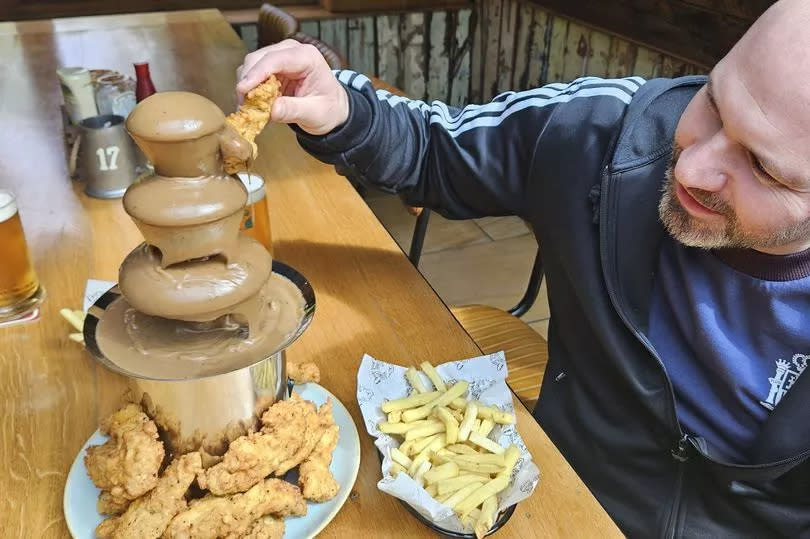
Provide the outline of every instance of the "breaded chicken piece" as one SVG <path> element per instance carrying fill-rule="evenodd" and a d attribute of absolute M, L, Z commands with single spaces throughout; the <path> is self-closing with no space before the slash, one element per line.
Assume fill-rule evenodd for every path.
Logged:
<path fill-rule="evenodd" d="M 271 516 L 265 516 L 255 521 L 252 526 L 243 537 L 245 539 L 282 539 L 285 529 L 285 523 L 284 519 Z"/>
<path fill-rule="evenodd" d="M 287 362 L 287 375 L 297 384 L 302 384 L 310 382 L 320 383 L 320 371 L 317 365 L 311 362 Z"/>
<path fill-rule="evenodd" d="M 263 414 L 262 419 L 263 426 L 262 435 L 283 439 L 294 436 L 290 422 L 291 416 L 289 410 L 296 410 L 296 418 L 298 412 L 303 413 L 304 425 L 303 429 L 294 434 L 298 436 L 303 432 L 303 441 L 297 450 L 277 465 L 273 472 L 275 475 L 282 476 L 288 471 L 298 465 L 309 456 L 318 440 L 319 426 L 320 422 L 315 405 L 311 402 L 302 399 L 294 392 L 290 399 L 273 405 Z"/>
<path fill-rule="evenodd" d="M 339 430 L 334 421 L 332 410 L 332 403 L 331 399 L 320 407 L 318 414 L 320 421 L 320 429 L 321 435 L 312 452 L 306 460 L 299 466 L 299 484 L 305 499 L 317 502 L 323 502 L 331 499 L 336 496 L 340 486 L 329 469 L 332 459 L 332 455 L 339 439 Z"/>
<path fill-rule="evenodd" d="M 96 530 L 97 537 L 116 539 L 155 539 L 161 536 L 175 515 L 187 508 L 184 496 L 197 474 L 202 469 L 201 456 L 197 451 L 178 457 L 168 466 L 152 491 L 131 503 L 122 516 L 104 520 Z"/>
<path fill-rule="evenodd" d="M 306 514 L 306 503 L 298 487 L 278 479 L 267 479 L 250 488 L 247 492 L 224 497 L 208 495 L 201 499 L 190 502 L 189 507 L 173 518 L 162 537 L 169 538 L 200 539 L 231 538 L 242 537 L 253 525 L 256 520 L 266 515 L 285 516 L 302 516 Z"/>
<path fill-rule="evenodd" d="M 99 514 L 108 515 L 120 515 L 125 511 L 131 502 L 131 500 L 117 498 L 107 491 L 102 491 L 97 502 L 97 510 Z"/>
<path fill-rule="evenodd" d="M 256 137 L 264 128 L 269 121 L 274 101 L 280 94 L 280 82 L 271 74 L 268 79 L 247 93 L 243 102 L 237 111 L 227 116 L 226 121 L 245 139 L 253 146 L 255 158 L 257 148 L 254 141 Z M 225 169 L 228 174 L 232 174 L 247 168 L 248 161 L 241 160 L 236 156 L 225 156 L 224 161 Z"/>
<path fill-rule="evenodd" d="M 104 504 L 108 507 L 125 505 L 126 500 L 136 499 L 152 489 L 156 485 L 158 472 L 164 457 L 163 443 L 158 439 L 157 427 L 137 404 L 129 404 L 101 422 L 100 430 L 111 438 L 103 445 L 89 447 L 84 458 L 85 466 L 92 481 L 99 488 L 106 492 Z"/>
<path fill-rule="evenodd" d="M 294 393 L 289 400 L 277 402 L 262 415 L 265 426 L 262 431 L 239 437 L 232 442 L 222 461 L 201 473 L 198 479 L 199 485 L 217 495 L 231 494 L 245 491 L 275 471 L 296 454 L 305 442 L 309 415 L 316 415 L 312 410 L 312 405 Z"/>

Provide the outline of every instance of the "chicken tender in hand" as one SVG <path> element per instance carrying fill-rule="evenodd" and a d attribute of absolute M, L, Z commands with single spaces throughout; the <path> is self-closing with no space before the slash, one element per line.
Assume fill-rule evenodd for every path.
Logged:
<path fill-rule="evenodd" d="M 164 457 L 163 443 L 158 438 L 157 427 L 137 404 L 129 404 L 101 422 L 100 430 L 111 438 L 103 445 L 89 447 L 84 458 L 85 465 L 89 475 L 95 485 L 103 491 L 107 491 L 103 504 L 108 508 L 125 506 L 127 500 L 134 500 L 154 488 L 157 482 L 158 472 Z"/>
<path fill-rule="evenodd" d="M 224 497 L 208 495 L 201 499 L 192 501 L 187 509 L 174 517 L 165 532 L 163 537 L 170 538 L 197 539 L 234 538 L 241 537 L 250 530 L 256 520 L 266 515 L 285 516 L 302 516 L 306 514 L 306 503 L 298 487 L 278 479 L 267 479 L 250 488 L 247 492 Z"/>
<path fill-rule="evenodd" d="M 257 148 L 254 141 L 256 137 L 264 128 L 269 121 L 274 101 L 280 94 L 280 82 L 271 74 L 267 80 L 250 91 L 245 97 L 244 101 L 237 111 L 226 117 L 226 122 L 235 129 L 238 134 L 252 144 L 254 151 L 254 158 Z M 229 175 L 247 169 L 248 160 L 241 160 L 236 156 L 226 156 L 224 160 L 225 170 Z"/>
<path fill-rule="evenodd" d="M 339 436 L 339 430 L 334 421 L 332 410 L 332 403 L 331 399 L 320 407 L 318 414 L 320 421 L 320 429 L 321 435 L 312 452 L 306 460 L 299 466 L 299 482 L 305 499 L 317 502 L 328 501 L 336 496 L 340 486 L 329 469 L 332 459 L 332 454 L 337 444 Z"/>
<path fill-rule="evenodd" d="M 186 508 L 185 494 L 196 476 L 201 470 L 201 457 L 198 451 L 177 457 L 166 469 L 153 490 L 144 496 L 132 502 L 124 513 L 119 517 L 108 519 L 101 523 L 96 531 L 97 537 L 116 539 L 157 539 L 162 535 L 174 516 Z"/>

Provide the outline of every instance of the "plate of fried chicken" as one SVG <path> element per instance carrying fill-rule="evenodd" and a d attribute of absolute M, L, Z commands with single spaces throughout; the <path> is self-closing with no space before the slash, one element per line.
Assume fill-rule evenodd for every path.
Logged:
<path fill-rule="evenodd" d="M 261 429 L 235 439 L 219 462 L 206 468 L 198 451 L 178 456 L 167 463 L 156 425 L 138 404 L 129 404 L 106 419 L 80 450 L 69 472 L 64 493 L 64 511 L 69 531 L 75 539 L 108 538 L 249 538 L 258 539 L 314 537 L 334 518 L 348 497 L 358 472 L 360 459 L 359 437 L 352 418 L 339 400 L 317 383 L 296 385 L 290 398 L 272 405 L 261 417 Z"/>

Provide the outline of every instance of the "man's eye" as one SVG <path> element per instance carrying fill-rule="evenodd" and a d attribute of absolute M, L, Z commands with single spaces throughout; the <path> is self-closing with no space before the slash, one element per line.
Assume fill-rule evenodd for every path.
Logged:
<path fill-rule="evenodd" d="M 756 158 L 752 157 L 751 159 L 752 165 L 756 172 L 759 178 L 765 182 L 770 184 L 781 185 L 777 180 L 770 175 Z"/>

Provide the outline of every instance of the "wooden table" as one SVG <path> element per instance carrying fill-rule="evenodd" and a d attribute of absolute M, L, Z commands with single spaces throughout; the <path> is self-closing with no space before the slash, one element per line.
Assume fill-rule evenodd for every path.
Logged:
<path fill-rule="evenodd" d="M 87 278 L 115 280 L 121 260 L 142 238 L 117 201 L 90 199 L 68 178 L 59 109 L 61 95 L 54 71 L 59 65 L 78 65 L 132 72 L 132 61 L 148 60 L 157 89 L 187 89 L 208 96 L 227 112 L 233 109 L 234 72 L 245 52 L 241 43 L 217 10 L 0 24 L 0 186 L 11 187 L 19 194 L 22 219 L 37 271 L 48 292 L 40 321 L 0 330 L 0 528 L 2 537 L 66 537 L 61 500 L 67 471 L 81 445 L 97 427 L 99 419 L 121 403 L 122 380 L 96 364 L 81 347 L 65 338 L 71 329 L 58 313 L 61 307 L 80 308 Z M 480 351 L 345 179 L 303 152 L 286 126 L 270 126 L 260 138 L 257 169 L 266 179 L 276 257 L 298 268 L 315 286 L 318 304 L 313 325 L 288 353 L 293 360 L 313 360 L 321 366 L 324 384 L 346 404 L 357 424 L 362 444 L 362 464 L 352 495 L 333 522 L 323 531 L 323 537 L 415 537 L 432 535 L 393 498 L 376 490 L 381 469 L 370 436 L 365 432 L 355 397 L 357 368 L 364 352 L 389 363 L 416 364 L 427 359 L 435 363 L 476 356 Z M 534 495 L 520 505 L 499 537 L 603 537 L 620 535 L 617 528 L 517 399 L 519 429 L 541 470 L 541 480 Z"/>

